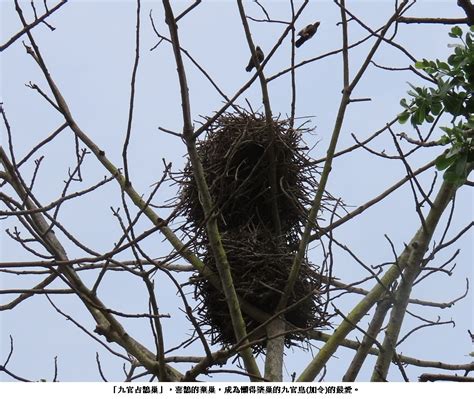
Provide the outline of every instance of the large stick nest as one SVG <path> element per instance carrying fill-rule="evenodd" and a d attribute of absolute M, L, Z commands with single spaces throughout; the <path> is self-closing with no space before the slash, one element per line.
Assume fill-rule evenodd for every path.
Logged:
<path fill-rule="evenodd" d="M 317 173 L 306 155 L 301 140 L 302 130 L 289 128 L 288 121 L 273 121 L 270 133 L 263 116 L 251 114 L 225 114 L 209 128 L 206 139 L 198 143 L 198 150 L 211 194 L 218 214 L 218 223 L 220 231 L 235 231 L 249 225 L 275 233 L 272 211 L 273 194 L 271 188 L 271 172 L 272 166 L 271 151 L 274 155 L 276 190 L 277 207 L 283 235 L 294 244 L 298 241 L 299 234 L 306 217 L 306 206 L 310 205 L 311 193 L 318 186 Z M 197 187 L 192 175 L 192 167 L 188 164 L 185 169 L 182 185 L 180 213 L 185 216 L 193 231 L 205 225 L 205 217 L 200 203 Z"/>
<path fill-rule="evenodd" d="M 225 232 L 223 236 L 223 243 L 230 266 L 236 291 L 239 296 L 266 313 L 273 314 L 287 283 L 294 255 L 287 246 L 277 245 L 272 237 L 268 235 L 260 235 L 255 232 L 246 232 L 229 233 Z M 289 309 L 285 314 L 285 319 L 295 327 L 291 332 L 285 336 L 285 345 L 290 346 L 304 339 L 308 330 L 312 330 L 327 324 L 321 296 L 323 288 L 316 268 L 312 265 L 305 261 L 301 267 L 299 276 L 288 303 Z M 223 293 L 215 288 L 207 279 L 198 277 L 194 279 L 196 296 L 200 301 L 198 309 L 202 324 L 210 327 L 207 331 L 210 335 L 212 344 L 235 344 L 234 334 L 226 301 Z M 243 314 L 248 333 L 252 332 L 260 324 L 248 316 Z M 215 259 L 209 251 L 204 257 L 204 262 L 211 270 L 216 271 Z M 257 353 L 267 344 L 265 339 L 255 343 L 253 347 Z M 260 334 L 251 334 L 251 341 L 260 338 Z"/>
<path fill-rule="evenodd" d="M 232 273 L 235 288 L 239 296 L 269 314 L 273 313 L 288 280 L 289 273 L 310 202 L 318 185 L 317 173 L 309 158 L 301 137 L 305 130 L 292 128 L 287 121 L 274 120 L 269 127 L 263 115 L 246 113 L 224 115 L 211 125 L 204 140 L 198 142 L 197 148 L 214 206 L 214 211 Z M 288 305 L 293 305 L 285 314 L 286 319 L 302 331 L 327 325 L 327 316 L 323 310 L 321 297 L 323 289 L 315 267 L 305 260 Z M 192 165 L 188 164 L 179 180 L 181 187 L 178 214 L 186 219 L 182 231 L 192 239 L 194 248 L 200 253 L 207 267 L 217 273 L 215 262 L 205 230 L 206 221 L 193 175 Z M 201 322 L 209 326 L 208 331 L 212 342 L 225 345 L 235 343 L 231 320 L 224 296 L 205 279 L 198 277 L 193 279 Z M 291 332 L 284 339 L 289 346 L 296 340 L 302 340 L 305 335 L 300 332 Z M 249 317 L 244 315 L 248 332 L 259 325 Z M 254 346 L 255 351 L 261 350 L 265 345 L 264 341 Z M 280 222 L 280 232 L 276 227 L 275 208 Z M 326 196 L 323 205 L 327 202 Z"/>

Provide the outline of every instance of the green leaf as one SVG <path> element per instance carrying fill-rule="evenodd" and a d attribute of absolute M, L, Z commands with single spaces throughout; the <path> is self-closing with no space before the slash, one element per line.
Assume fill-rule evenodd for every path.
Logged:
<path fill-rule="evenodd" d="M 437 170 L 441 171 L 449 167 L 454 162 L 454 158 L 452 157 L 450 157 L 448 158 L 446 153 L 443 153 L 443 154 L 437 157 L 435 161 L 435 165 Z"/>
<path fill-rule="evenodd" d="M 424 61 L 418 61 L 416 62 L 415 63 L 415 68 L 419 69 L 423 69 L 425 66 Z"/>
<path fill-rule="evenodd" d="M 448 92 L 452 87 L 451 83 L 448 81 L 447 80 L 445 81 L 441 79 L 439 79 L 437 83 L 438 83 L 439 92 L 439 96 L 443 98 L 444 97 L 445 97 Z"/>
<path fill-rule="evenodd" d="M 449 65 L 445 62 L 443 62 L 438 60 L 436 61 L 438 69 L 445 71 L 449 71 L 450 69 Z"/>
<path fill-rule="evenodd" d="M 468 152 L 467 157 L 467 162 L 474 162 L 474 148 L 472 151 Z"/>
<path fill-rule="evenodd" d="M 407 123 L 406 122 L 410 116 L 410 113 L 407 111 L 405 111 L 398 115 L 398 122 L 401 124 Z"/>
<path fill-rule="evenodd" d="M 462 156 L 455 158 L 455 162 L 446 170 L 443 176 L 445 181 L 456 184 L 461 185 L 465 182 L 466 178 L 467 155 L 463 154 Z"/>
<path fill-rule="evenodd" d="M 421 125 L 423 122 L 425 118 L 425 113 L 423 108 L 418 108 L 412 115 L 410 120 L 412 125 L 414 126 Z"/>
<path fill-rule="evenodd" d="M 438 99 L 437 101 L 432 103 L 431 110 L 432 114 L 436 116 L 439 115 L 442 110 L 443 107 L 440 101 Z"/>
<path fill-rule="evenodd" d="M 446 135 L 443 135 L 439 140 L 438 142 L 442 145 L 445 145 L 450 143 L 451 141 L 450 137 Z"/>
<path fill-rule="evenodd" d="M 449 169 L 447 170 L 446 170 L 443 176 L 444 180 L 450 183 L 460 186 L 465 182 L 465 177 L 460 176 L 458 175 L 450 169 Z"/>
<path fill-rule="evenodd" d="M 461 99 L 455 94 L 448 94 L 443 100 L 443 104 L 446 110 L 450 113 L 455 116 L 459 116 L 462 103 L 462 99 Z"/>
<path fill-rule="evenodd" d="M 458 146 L 460 145 L 456 145 L 449 149 L 446 155 L 447 158 L 457 158 L 459 153 L 461 150 L 462 149 Z"/>
<path fill-rule="evenodd" d="M 459 37 L 463 36 L 462 35 L 462 29 L 458 26 L 454 26 L 451 31 L 454 34 Z"/>
<path fill-rule="evenodd" d="M 462 29 L 458 26 L 456 26 L 452 28 L 450 33 L 449 36 L 454 37 L 461 37 L 462 35 Z"/>
<path fill-rule="evenodd" d="M 465 106 L 466 113 L 471 114 L 473 114 L 474 112 L 474 97 L 472 96 L 466 101 Z"/>
<path fill-rule="evenodd" d="M 467 158 L 468 158 L 467 153 L 465 153 L 458 157 L 457 157 L 456 161 L 453 166 L 455 170 L 456 174 L 457 174 L 461 177 L 464 178 L 466 174 Z"/>
<path fill-rule="evenodd" d="M 460 27 L 456 26 L 451 29 L 450 36 L 460 39 L 461 43 L 447 45 L 454 52 L 448 57 L 447 62 L 436 59 L 435 61 L 423 59 L 416 62 L 415 67 L 423 70 L 430 74 L 435 80 L 435 84 L 428 87 L 420 87 L 407 82 L 410 87 L 408 100 L 404 98 L 399 101 L 404 110 L 398 115 L 398 123 L 404 123 L 409 120 L 414 127 L 428 123 L 433 123 L 437 117 L 445 111 L 452 115 L 451 122 L 446 126 L 439 126 L 446 133 L 438 140 L 439 144 L 448 146 L 448 150 L 438 157 L 435 161 L 437 169 L 445 171 L 444 179 L 462 185 L 467 177 L 467 162 L 474 162 L 474 135 L 467 136 L 466 132 L 474 130 L 474 34 L 474 26 L 470 28 L 471 32 L 467 33 L 463 42 L 463 32 Z"/>
<path fill-rule="evenodd" d="M 466 124 L 467 128 L 472 129 L 474 129 L 474 114 L 472 114 Z"/>

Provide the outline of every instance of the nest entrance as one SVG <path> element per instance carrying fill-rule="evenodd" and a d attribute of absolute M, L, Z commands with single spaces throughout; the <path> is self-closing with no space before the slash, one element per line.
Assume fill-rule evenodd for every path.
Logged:
<path fill-rule="evenodd" d="M 230 266 L 235 288 L 239 296 L 264 311 L 273 314 L 287 281 L 313 190 L 317 187 L 317 173 L 311 164 L 301 140 L 303 130 L 291 128 L 288 121 L 274 120 L 269 127 L 263 116 L 258 114 L 224 114 L 209 127 L 206 138 L 198 143 L 197 148 L 215 209 L 216 219 Z M 319 328 L 327 324 L 327 317 L 323 308 L 321 294 L 323 290 L 316 267 L 305 260 L 288 304 L 290 308 L 284 317 L 303 332 L 289 333 L 285 338 L 286 344 L 290 346 L 305 338 L 304 330 Z M 236 343 L 225 297 L 205 279 L 197 277 L 194 281 L 198 310 L 202 324 L 206 325 L 212 342 L 227 345 Z M 187 164 L 181 179 L 179 214 L 186 219 L 183 229 L 188 236 L 195 238 L 195 249 L 202 257 L 207 267 L 217 273 L 215 262 L 204 228 L 205 220 L 191 166 Z M 248 333 L 259 324 L 244 314 Z M 281 231 L 276 230 L 273 200 L 276 205 Z M 265 341 L 254 346 L 256 352 L 265 346 Z M 272 181 L 276 181 L 277 185 L 272 188 Z"/>

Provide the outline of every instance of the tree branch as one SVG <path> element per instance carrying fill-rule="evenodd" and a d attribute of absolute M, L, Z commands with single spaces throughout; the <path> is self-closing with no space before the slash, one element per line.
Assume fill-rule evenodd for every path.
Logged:
<path fill-rule="evenodd" d="M 205 173 L 196 148 L 190 109 L 189 94 L 184 66 L 181 55 L 177 27 L 169 0 L 163 0 L 165 11 L 166 19 L 169 29 L 178 71 L 182 104 L 183 124 L 183 137 L 185 140 L 189 156 L 193 169 L 193 175 L 198 188 L 200 201 L 203 209 L 206 220 L 206 227 L 209 240 L 215 259 L 224 294 L 227 301 L 236 339 L 239 340 L 247 335 L 245 324 L 243 319 L 239 302 L 232 279 L 230 268 L 218 229 L 216 218 L 213 213 L 214 208 L 208 186 L 205 177 Z M 259 370 L 250 348 L 246 348 L 241 353 L 244 363 L 249 374 L 260 377 Z"/>
<path fill-rule="evenodd" d="M 423 256 L 427 249 L 431 238 L 444 210 L 453 197 L 457 187 L 444 181 L 426 219 L 426 229 L 420 228 L 398 258 L 396 263 L 388 269 L 378 283 L 372 289 L 352 310 L 348 315 L 346 320 L 342 322 L 325 345 L 320 350 L 318 354 L 309 364 L 298 379 L 300 381 L 312 381 L 322 369 L 324 365 L 335 352 L 343 340 L 360 320 L 385 293 L 385 287 L 391 286 L 398 278 L 401 272 L 406 268 L 414 268 L 422 261 Z"/>

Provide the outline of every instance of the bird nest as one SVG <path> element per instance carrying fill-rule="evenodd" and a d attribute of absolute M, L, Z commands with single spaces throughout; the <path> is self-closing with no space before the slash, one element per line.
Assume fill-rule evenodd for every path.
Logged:
<path fill-rule="evenodd" d="M 263 311 L 273 314 L 288 280 L 289 273 L 307 215 L 310 202 L 318 185 L 318 173 L 307 155 L 307 150 L 302 141 L 302 133 L 308 130 L 293 128 L 287 120 L 273 120 L 269 126 L 263 115 L 243 112 L 236 114 L 225 114 L 208 127 L 206 138 L 197 143 L 197 148 L 214 206 L 214 212 L 230 267 L 235 288 L 239 296 Z M 327 317 L 322 304 L 323 287 L 316 267 L 304 260 L 288 304 L 289 308 L 284 317 L 297 329 L 285 337 L 286 344 L 290 345 L 304 339 L 304 331 L 327 325 Z M 217 273 L 216 265 L 205 229 L 206 219 L 200 203 L 198 190 L 194 179 L 192 166 L 188 164 L 177 180 L 180 185 L 180 198 L 177 215 L 185 218 L 182 230 L 191 240 L 195 250 L 201 255 L 206 267 Z M 202 276 L 196 276 L 193 280 L 201 323 L 207 325 L 212 342 L 226 345 L 235 343 L 231 320 L 223 294 Z M 257 327 L 258 323 L 244 314 L 248 332 Z M 259 351 L 266 345 L 261 341 L 253 349 Z M 323 206 L 329 199 L 325 196 L 323 200 Z"/>
<path fill-rule="evenodd" d="M 278 303 L 287 283 L 294 255 L 286 246 L 278 245 L 271 236 L 254 232 L 224 232 L 222 241 L 230 266 L 235 288 L 239 297 L 270 315 L 274 314 Z M 300 273 L 288 302 L 288 310 L 285 314 L 285 319 L 292 325 L 291 330 L 285 337 L 285 343 L 288 347 L 304 340 L 307 332 L 327 324 L 321 293 L 325 290 L 315 266 L 305 261 L 301 265 Z M 198 312 L 202 326 L 208 326 L 207 331 L 211 338 L 211 344 L 221 344 L 225 346 L 235 344 L 235 337 L 226 301 L 223 293 L 217 289 L 206 279 L 198 276 L 193 279 L 195 286 L 195 296 L 199 299 Z M 251 334 L 260 324 L 244 313 L 243 315 L 247 331 L 250 335 L 254 351 L 259 352 L 266 346 L 266 339 L 261 339 L 261 334 Z M 217 271 L 214 257 L 210 251 L 205 254 L 203 261 L 213 271 Z"/>

